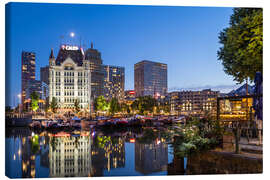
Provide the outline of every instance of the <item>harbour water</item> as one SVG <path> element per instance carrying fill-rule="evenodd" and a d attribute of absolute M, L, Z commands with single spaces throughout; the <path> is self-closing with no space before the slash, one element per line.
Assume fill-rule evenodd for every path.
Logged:
<path fill-rule="evenodd" d="M 6 166 L 6 176 L 11 178 L 42 177 L 76 177 L 99 176 L 130 176 L 153 175 L 168 175 L 203 174 L 223 174 L 246 173 L 262 173 L 262 161 L 255 159 L 236 157 L 229 156 L 225 154 L 214 152 L 204 152 L 181 158 L 175 156 L 173 149 L 161 135 L 167 129 L 143 128 L 131 128 L 114 131 L 94 130 L 85 130 L 68 132 L 66 131 L 33 131 L 27 128 L 7 128 L 5 141 L 6 145 L 6 152 L 5 156 Z M 155 133 L 153 136 L 149 131 Z"/>

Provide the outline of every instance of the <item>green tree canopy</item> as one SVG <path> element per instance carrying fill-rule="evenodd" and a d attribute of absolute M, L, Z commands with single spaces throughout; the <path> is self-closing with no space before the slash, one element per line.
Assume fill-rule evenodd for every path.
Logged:
<path fill-rule="evenodd" d="M 104 97 L 105 96 L 99 96 L 99 97 L 95 99 L 94 104 L 96 112 L 97 111 L 108 111 L 109 107 L 109 104 Z"/>
<path fill-rule="evenodd" d="M 144 114 L 146 111 L 151 112 L 153 112 L 153 109 L 154 107 L 157 103 L 155 99 L 151 96 L 144 96 L 137 98 L 132 104 L 131 106 L 133 110 L 138 110 L 140 114 Z"/>
<path fill-rule="evenodd" d="M 78 99 L 75 99 L 74 104 L 75 111 L 77 114 L 80 110 L 80 104 Z"/>
<path fill-rule="evenodd" d="M 31 107 L 32 111 L 36 112 L 35 111 L 39 108 L 38 101 L 39 103 L 39 97 L 38 93 L 34 91 L 35 92 L 32 92 L 30 96 L 31 98 Z"/>
<path fill-rule="evenodd" d="M 113 115 L 117 112 L 119 112 L 121 110 L 120 105 L 117 99 L 116 98 L 112 98 L 109 104 L 109 112 Z"/>
<path fill-rule="evenodd" d="M 58 103 L 56 98 L 54 97 L 53 97 L 51 102 L 50 107 L 54 114 L 55 112 L 56 114 L 58 107 Z"/>
<path fill-rule="evenodd" d="M 224 71 L 229 75 L 233 76 L 235 81 L 241 83 L 247 80 L 253 81 L 255 76 L 256 71 L 262 72 L 262 68 L 263 60 L 262 62 L 263 42 L 263 25 L 262 8 L 235 8 L 230 18 L 230 26 L 219 33 L 219 41 L 222 45 L 222 46 L 217 53 L 219 61 L 220 59 L 224 67 Z"/>

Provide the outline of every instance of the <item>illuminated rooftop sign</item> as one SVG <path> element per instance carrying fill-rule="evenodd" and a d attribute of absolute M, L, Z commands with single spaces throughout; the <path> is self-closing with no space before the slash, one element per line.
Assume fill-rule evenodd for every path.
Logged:
<path fill-rule="evenodd" d="M 61 49 L 68 50 L 79 50 L 79 47 L 77 46 L 64 45 L 60 46 L 63 48 Z"/>

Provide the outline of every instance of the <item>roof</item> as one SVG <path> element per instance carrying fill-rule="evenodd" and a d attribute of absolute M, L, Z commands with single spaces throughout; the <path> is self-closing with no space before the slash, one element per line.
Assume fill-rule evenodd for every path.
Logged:
<path fill-rule="evenodd" d="M 56 60 L 56 65 L 61 65 L 69 56 L 78 66 L 82 66 L 84 57 L 82 48 L 78 48 L 78 50 L 68 50 L 62 47 L 65 47 L 63 46 L 62 46 L 58 53 Z"/>

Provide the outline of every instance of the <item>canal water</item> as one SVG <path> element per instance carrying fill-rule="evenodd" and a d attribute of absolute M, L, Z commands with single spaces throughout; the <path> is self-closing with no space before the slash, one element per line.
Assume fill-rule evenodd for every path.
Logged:
<path fill-rule="evenodd" d="M 13 178 L 19 178 L 34 177 L 38 178 L 45 177 L 76 177 L 99 176 L 130 176 L 153 175 L 173 175 L 196 174 L 221 174 L 244 173 L 262 173 L 262 162 L 255 159 L 245 159 L 212 152 L 205 152 L 187 157 L 179 158 L 174 155 L 173 149 L 161 135 L 167 129 L 156 129 L 154 128 L 138 129 L 106 130 L 98 130 L 76 131 L 68 132 L 62 131 L 54 132 L 42 131 L 38 132 L 25 128 L 14 128 L 10 129 L 6 129 L 6 136 L 5 140 L 6 146 L 5 162 L 6 166 L 6 176 Z"/>

